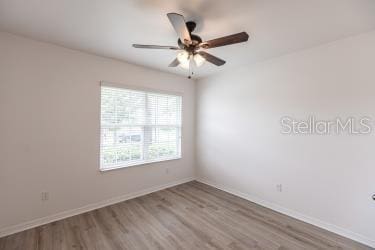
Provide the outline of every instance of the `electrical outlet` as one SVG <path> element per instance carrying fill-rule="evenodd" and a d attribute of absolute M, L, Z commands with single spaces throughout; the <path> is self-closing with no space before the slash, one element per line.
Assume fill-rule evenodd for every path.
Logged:
<path fill-rule="evenodd" d="M 166 174 L 169 174 L 169 168 L 166 168 L 165 171 Z"/>
<path fill-rule="evenodd" d="M 49 193 L 47 192 L 42 192 L 41 195 L 41 199 L 42 201 L 46 201 L 49 200 Z"/>
<path fill-rule="evenodd" d="M 283 186 L 282 188 L 282 184 L 278 184 L 277 183 L 276 188 L 278 192 L 282 192 Z"/>

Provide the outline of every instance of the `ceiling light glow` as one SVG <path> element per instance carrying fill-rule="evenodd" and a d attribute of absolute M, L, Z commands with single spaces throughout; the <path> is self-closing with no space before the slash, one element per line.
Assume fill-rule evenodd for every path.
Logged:
<path fill-rule="evenodd" d="M 189 69 L 190 63 L 190 55 L 187 51 L 183 51 L 179 53 L 178 52 L 177 57 L 178 61 L 181 63 L 178 65 L 185 69 Z"/>
<path fill-rule="evenodd" d="M 196 67 L 199 67 L 203 65 L 206 60 L 205 58 L 198 54 L 193 55 L 186 51 L 182 51 L 177 54 L 177 58 L 180 64 L 178 65 L 185 69 L 189 69 L 191 65 L 190 65 L 191 63 L 195 64 Z"/>
<path fill-rule="evenodd" d="M 194 61 L 197 67 L 199 67 L 203 65 L 206 60 L 205 59 L 205 58 L 198 54 L 195 54 L 194 57 Z"/>
<path fill-rule="evenodd" d="M 182 64 L 183 64 L 189 61 L 189 56 L 190 56 L 188 52 L 187 51 L 183 51 L 177 54 L 177 58 L 181 65 Z"/>

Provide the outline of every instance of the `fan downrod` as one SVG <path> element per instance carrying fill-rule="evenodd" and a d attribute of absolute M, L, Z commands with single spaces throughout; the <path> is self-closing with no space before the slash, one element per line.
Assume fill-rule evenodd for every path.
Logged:
<path fill-rule="evenodd" d="M 186 22 L 186 25 L 190 33 L 192 33 L 196 27 L 196 23 L 193 21 L 190 21 Z"/>

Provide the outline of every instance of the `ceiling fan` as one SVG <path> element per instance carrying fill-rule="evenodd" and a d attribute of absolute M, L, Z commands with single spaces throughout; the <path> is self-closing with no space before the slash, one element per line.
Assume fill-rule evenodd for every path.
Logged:
<path fill-rule="evenodd" d="M 181 66 L 182 68 L 189 69 L 189 78 L 191 78 L 190 73 L 193 74 L 192 69 L 194 66 L 199 67 L 206 61 L 207 61 L 217 66 L 221 66 L 225 64 L 225 61 L 204 51 L 206 49 L 229 45 L 248 41 L 249 35 L 245 32 L 235 34 L 215 39 L 207 41 L 203 41 L 198 35 L 192 34 L 196 26 L 196 23 L 192 21 L 185 22 L 183 15 L 176 13 L 168 13 L 167 16 L 178 36 L 179 37 L 177 41 L 178 46 L 169 46 L 151 45 L 133 44 L 133 47 L 137 48 L 152 49 L 163 49 L 181 51 L 177 54 L 177 58 L 172 61 L 169 65 L 169 67 L 174 67 Z"/>

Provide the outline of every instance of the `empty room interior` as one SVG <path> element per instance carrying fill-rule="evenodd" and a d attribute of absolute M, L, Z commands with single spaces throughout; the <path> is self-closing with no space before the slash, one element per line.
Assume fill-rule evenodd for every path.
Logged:
<path fill-rule="evenodd" d="M 0 250 L 137 249 L 296 249 L 375 249 L 375 0 L 191 0 L 0 0 Z"/>

